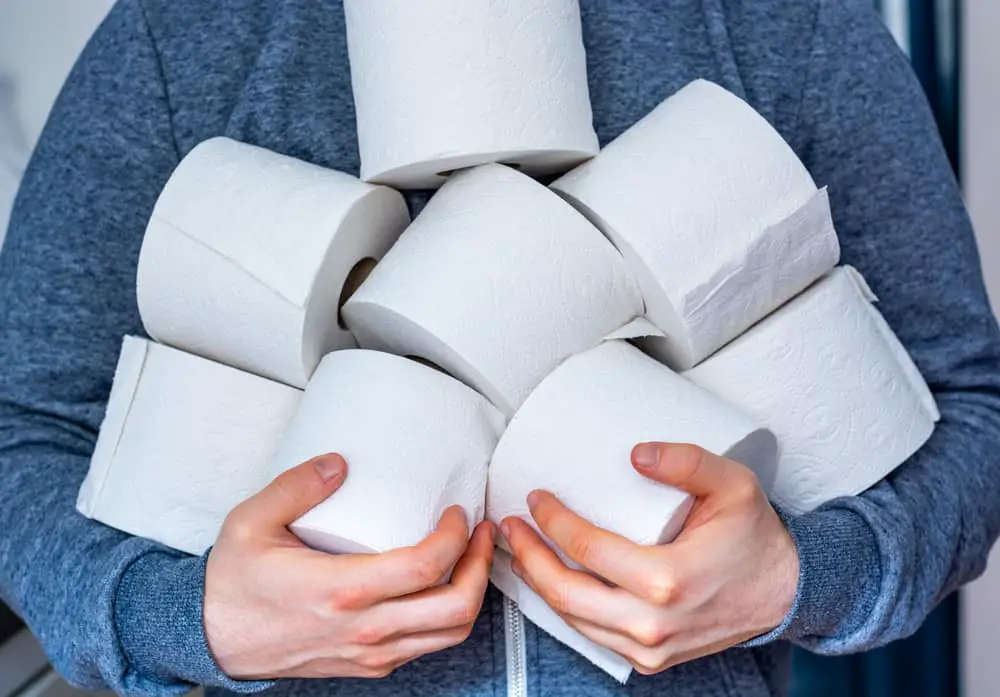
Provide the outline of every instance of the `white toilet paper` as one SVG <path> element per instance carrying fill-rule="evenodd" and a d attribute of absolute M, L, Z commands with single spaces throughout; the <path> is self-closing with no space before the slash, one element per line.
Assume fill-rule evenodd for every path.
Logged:
<path fill-rule="evenodd" d="M 641 476 L 630 466 L 630 453 L 635 444 L 648 441 L 693 443 L 744 463 L 765 480 L 772 476 L 778 453 L 774 436 L 748 416 L 673 372 L 626 342 L 614 340 L 570 358 L 545 378 L 515 414 L 494 452 L 490 466 L 487 517 L 498 524 L 508 516 L 519 516 L 532 523 L 525 497 L 536 488 L 552 491 L 568 506 L 593 523 L 645 546 L 672 541 L 682 526 L 691 502 L 689 495 Z"/>
<path fill-rule="evenodd" d="M 870 304 L 876 299 L 858 272 L 851 267 L 839 268 L 684 376 L 761 420 L 777 435 L 782 450 L 776 479 L 769 492 L 771 499 L 793 513 L 804 513 L 837 496 L 858 494 L 877 483 L 914 453 L 930 436 L 939 415 L 932 395 L 909 356 L 878 311 Z"/>
<path fill-rule="evenodd" d="M 407 188 L 434 188 L 446 181 L 444 173 L 490 162 L 515 163 L 531 175 L 562 172 L 598 153 L 599 144 L 593 126 L 578 0 L 504 0 L 500 2 L 456 2 L 452 0 L 344 0 L 363 180 Z"/>
<path fill-rule="evenodd" d="M 436 194 L 342 311 L 360 346 L 425 358 L 478 390 L 510 416 L 536 384 L 566 357 L 595 346 L 602 337 L 643 312 L 641 296 L 620 255 L 595 227 L 551 191 L 524 175 L 502 165 L 487 165 L 458 174 Z"/>
<path fill-rule="evenodd" d="M 679 91 L 604 149 L 599 156 L 556 181 L 553 186 L 597 224 L 620 249 L 643 290 L 648 316 L 668 337 L 645 342 L 652 353 L 677 369 L 690 368 L 812 283 L 838 263 L 839 247 L 825 190 L 819 192 L 804 165 L 768 122 L 740 99 L 710 82 L 698 80 Z"/>
<path fill-rule="evenodd" d="M 78 495 L 77 508 L 82 514 L 110 526 L 198 556 L 213 544 L 228 512 L 269 483 L 269 460 L 302 395 L 298 390 L 139 338 L 125 337 L 109 401 L 90 468 Z"/>
<path fill-rule="evenodd" d="M 322 360 L 283 439 L 270 469 L 274 475 L 325 452 L 340 452 L 349 462 L 349 473 L 344 485 L 330 498 L 297 521 L 289 528 L 311 547 L 333 553 L 372 553 L 416 544 L 434 530 L 444 509 L 460 504 L 467 512 L 470 529 L 483 518 L 488 461 L 506 421 L 483 397 L 456 380 L 418 362 L 375 351 L 347 350 L 332 353 Z"/>
<path fill-rule="evenodd" d="M 691 495 L 642 477 L 629 463 L 631 450 L 638 442 L 655 441 L 693 443 L 746 464 L 765 479 L 772 476 L 778 453 L 774 436 L 733 407 L 686 380 L 626 342 L 615 340 L 568 359 L 538 386 L 511 421 L 491 460 L 487 504 L 487 518 L 499 524 L 505 518 L 518 515 L 534 526 L 525 500 L 535 488 L 553 492 L 570 508 L 597 525 L 646 546 L 670 542 L 681 529 L 693 502 Z M 493 574 L 496 585 L 518 601 L 524 614 L 536 624 L 623 681 L 630 667 L 568 627 L 527 588 L 518 587 L 516 596 L 508 591 L 516 579 L 503 578 L 502 570 Z"/>
<path fill-rule="evenodd" d="M 410 218 L 400 193 L 360 182 L 356 178 L 224 138 L 215 138 L 198 145 L 178 166 L 160 196 L 148 226 L 138 268 L 138 301 L 146 331 L 157 341 L 298 387 L 303 387 L 323 354 L 332 350 L 355 345 L 352 336 L 338 325 L 338 306 L 350 271 L 361 260 L 379 258 L 396 239 Z"/>

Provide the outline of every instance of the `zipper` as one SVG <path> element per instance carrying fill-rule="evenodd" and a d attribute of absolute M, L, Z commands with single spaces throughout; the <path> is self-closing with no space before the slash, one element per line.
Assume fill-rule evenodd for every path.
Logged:
<path fill-rule="evenodd" d="M 507 697 L 527 697 L 526 653 L 524 623 L 524 618 L 516 602 L 505 596 L 504 597 L 505 635 L 507 679 Z"/>

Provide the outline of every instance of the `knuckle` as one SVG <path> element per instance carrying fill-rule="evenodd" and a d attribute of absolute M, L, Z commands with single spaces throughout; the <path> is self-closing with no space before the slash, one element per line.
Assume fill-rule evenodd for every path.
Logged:
<path fill-rule="evenodd" d="M 656 670 L 634 659 L 633 658 L 630 662 L 634 670 L 641 675 L 646 676 L 651 676 L 656 674 Z"/>
<path fill-rule="evenodd" d="M 368 651 L 361 654 L 355 662 L 365 670 L 377 673 L 384 670 L 386 675 L 391 671 L 390 665 L 391 661 L 385 656 L 380 653 Z"/>
<path fill-rule="evenodd" d="M 247 508 L 241 505 L 232 511 L 227 518 L 224 525 L 226 538 L 241 544 L 252 542 L 256 535 L 255 529 L 251 513 Z"/>
<path fill-rule="evenodd" d="M 364 668 L 362 677 L 366 679 L 378 680 L 386 678 L 393 672 L 393 668 L 390 666 L 380 666 L 382 667 L 368 668 Z"/>
<path fill-rule="evenodd" d="M 655 667 L 633 659 L 632 665 L 636 672 L 644 676 L 652 676 L 657 674 L 661 670 Z"/>
<path fill-rule="evenodd" d="M 465 641 L 471 632 L 471 628 L 462 627 L 448 633 L 442 642 L 441 649 L 450 648 L 457 646 Z"/>
<path fill-rule="evenodd" d="M 692 478 L 704 464 L 708 452 L 699 446 L 691 444 L 679 444 L 671 447 L 670 452 L 673 467 L 683 473 L 684 478 Z"/>
<path fill-rule="evenodd" d="M 268 488 L 273 497 L 280 500 L 296 499 L 296 479 L 294 470 L 289 470 L 277 476 L 271 483 Z"/>
<path fill-rule="evenodd" d="M 361 587 L 342 587 L 331 591 L 329 595 L 328 604 L 330 611 L 334 614 L 355 609 L 364 605 L 365 593 Z"/>
<path fill-rule="evenodd" d="M 741 465 L 734 468 L 730 478 L 730 489 L 732 494 L 738 501 L 747 503 L 756 502 L 760 489 L 759 483 L 754 473 L 749 469 Z"/>
<path fill-rule="evenodd" d="M 643 594 L 648 601 L 657 606 L 664 606 L 669 604 L 677 595 L 677 583 L 672 574 L 666 571 L 659 571 L 649 574 L 642 584 L 644 590 Z"/>
<path fill-rule="evenodd" d="M 571 535 L 567 541 L 565 551 L 570 557 L 585 566 L 592 560 L 593 554 L 593 548 L 592 539 L 582 530 Z"/>
<path fill-rule="evenodd" d="M 436 558 L 425 556 L 415 556 L 414 560 L 411 567 L 411 572 L 414 582 L 422 586 L 430 586 L 440 579 L 445 574 L 442 566 Z"/>
<path fill-rule="evenodd" d="M 355 640 L 357 644 L 364 646 L 370 646 L 378 644 L 386 638 L 387 632 L 382 628 L 371 624 L 358 627 L 355 633 Z"/>
<path fill-rule="evenodd" d="M 635 653 L 631 658 L 632 665 L 640 674 L 648 676 L 658 674 L 670 666 L 670 653 L 662 651 L 644 649 Z"/>
<path fill-rule="evenodd" d="M 449 613 L 449 624 L 460 627 L 471 626 L 475 621 L 479 613 L 480 603 L 473 598 L 459 598 L 454 604 Z"/>
<path fill-rule="evenodd" d="M 571 598 L 572 594 L 568 583 L 563 580 L 558 580 L 550 591 L 546 599 L 549 605 L 558 613 L 564 615 L 571 614 L 572 602 Z"/>
<path fill-rule="evenodd" d="M 644 647 L 649 648 L 657 647 L 665 642 L 668 637 L 668 632 L 662 620 L 657 617 L 651 617 L 636 623 L 630 632 L 634 640 Z"/>

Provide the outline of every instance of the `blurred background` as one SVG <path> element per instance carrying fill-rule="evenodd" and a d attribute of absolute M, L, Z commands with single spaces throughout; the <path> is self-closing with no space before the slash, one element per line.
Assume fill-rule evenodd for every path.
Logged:
<path fill-rule="evenodd" d="M 931 103 L 952 164 L 961 181 L 977 231 L 990 294 L 996 308 L 1000 302 L 1000 201 L 996 185 L 1000 176 L 1000 0 L 872 0 L 903 50 L 908 54 Z M 915 636 L 880 650 L 857 656 L 822 658 L 799 652 L 795 658 L 792 697 L 993 697 L 1000 694 L 1000 661 L 993 650 L 1000 638 L 1000 557 L 996 555 L 985 577 L 942 604 Z M 55 96 L 71 64 L 114 0 L 0 0 L 0 244 L 6 227 L 10 199 Z M 76 693 L 52 674 L 39 647 L 11 613 L 0 604 L 0 697 L 70 697 Z"/>

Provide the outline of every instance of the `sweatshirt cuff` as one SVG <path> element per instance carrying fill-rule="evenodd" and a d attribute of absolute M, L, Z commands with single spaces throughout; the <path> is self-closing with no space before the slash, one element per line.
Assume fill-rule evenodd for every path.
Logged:
<path fill-rule="evenodd" d="M 271 681 L 236 681 L 225 675 L 210 652 L 203 625 L 203 607 L 207 553 L 200 558 L 183 556 L 167 551 L 155 551 L 143 555 L 130 565 L 120 580 L 115 601 L 115 624 L 121 649 L 128 665 L 122 680 L 128 692 L 159 693 L 186 690 L 196 685 L 213 686 L 244 694 L 262 691 L 273 685 Z"/>
<path fill-rule="evenodd" d="M 800 569 L 797 591 L 792 607 L 782 623 L 772 631 L 742 644 L 745 648 L 759 646 L 778 640 L 786 640 L 807 645 L 819 640 L 846 636 L 862 624 L 874 609 L 881 583 L 881 559 L 876 536 L 864 518 L 849 508 L 839 508 L 833 503 L 797 518 L 776 507 L 796 546 Z"/>

